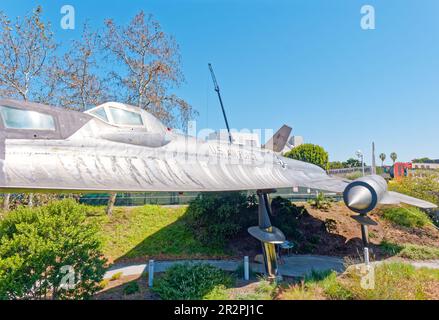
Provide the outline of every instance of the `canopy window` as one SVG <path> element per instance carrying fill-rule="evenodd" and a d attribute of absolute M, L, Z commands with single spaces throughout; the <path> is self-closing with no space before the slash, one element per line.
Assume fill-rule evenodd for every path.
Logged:
<path fill-rule="evenodd" d="M 143 125 L 142 116 L 138 113 L 129 111 L 122 109 L 112 107 L 108 107 L 109 111 L 114 124 L 119 125 Z"/>
<path fill-rule="evenodd" d="M 55 125 L 54 118 L 50 115 L 41 113 L 34 111 L 27 110 L 5 106 L 0 106 L 0 113 L 2 117 L 3 123 L 6 128 L 15 129 L 43 130 L 55 130 Z"/>

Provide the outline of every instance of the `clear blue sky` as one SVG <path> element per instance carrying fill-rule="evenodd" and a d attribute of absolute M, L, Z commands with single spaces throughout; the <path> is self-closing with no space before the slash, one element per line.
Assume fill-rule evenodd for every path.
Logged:
<path fill-rule="evenodd" d="M 175 37 L 181 49 L 183 71 L 187 82 L 176 92 L 199 110 L 198 127 L 223 128 L 224 124 L 208 71 L 207 62 L 213 63 L 224 99 L 230 123 L 233 128 L 277 128 L 285 123 L 291 125 L 295 134 L 304 136 L 305 141 L 322 145 L 329 151 L 331 160 L 344 160 L 354 155 L 356 149 L 363 149 L 369 163 L 371 141 L 375 141 L 378 153 L 395 151 L 404 162 L 420 156 L 439 157 L 439 0 L 380 0 L 291 0 L 287 1 L 235 0 L 178 0 L 94 1 L 68 0 L 58 1 L 1 0 L 0 8 L 10 16 L 23 15 L 37 4 L 42 4 L 46 16 L 53 24 L 57 39 L 64 42 L 79 36 L 82 24 L 87 18 L 92 26 L 101 26 L 104 18 L 112 18 L 121 23 L 128 22 L 139 9 L 153 14 L 161 23 L 165 31 Z M 60 29 L 60 7 L 65 4 L 72 4 L 76 10 L 76 31 Z M 365 31 L 360 28 L 360 7 L 365 4 L 374 5 L 376 12 L 376 29 Z"/>

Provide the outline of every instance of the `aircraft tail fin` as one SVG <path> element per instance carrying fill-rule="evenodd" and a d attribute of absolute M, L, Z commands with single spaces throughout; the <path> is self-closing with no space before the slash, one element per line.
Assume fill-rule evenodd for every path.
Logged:
<path fill-rule="evenodd" d="M 283 125 L 268 141 L 264 146 L 265 149 L 269 149 L 275 152 L 281 152 L 284 148 L 287 142 L 292 130 L 292 128 L 286 125 Z"/>

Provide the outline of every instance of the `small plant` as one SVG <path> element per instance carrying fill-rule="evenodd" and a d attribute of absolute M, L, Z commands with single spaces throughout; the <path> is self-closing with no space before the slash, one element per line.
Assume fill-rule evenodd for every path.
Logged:
<path fill-rule="evenodd" d="M 380 244 L 380 248 L 385 252 L 391 255 L 396 255 L 400 253 L 404 247 L 404 246 L 399 245 L 388 241 L 387 240 L 383 240 Z"/>
<path fill-rule="evenodd" d="M 99 288 L 102 289 L 103 289 L 108 286 L 108 285 L 110 281 L 109 279 L 103 279 L 103 280 L 99 282 Z"/>
<path fill-rule="evenodd" d="M 377 236 L 374 232 L 370 231 L 368 234 L 369 238 L 373 239 L 377 238 Z"/>
<path fill-rule="evenodd" d="M 118 272 L 114 274 L 113 274 L 111 278 L 110 277 L 110 281 L 114 281 L 120 279 L 123 274 L 123 272 Z"/>
<path fill-rule="evenodd" d="M 140 288 L 137 282 L 135 281 L 131 281 L 133 282 L 129 282 L 124 288 L 123 291 L 125 295 L 131 295 L 136 293 L 140 291 Z"/>
<path fill-rule="evenodd" d="M 163 300 L 190 300 L 211 299 L 212 297 L 225 296 L 224 290 L 233 284 L 234 280 L 231 276 L 220 269 L 210 265 L 201 263 L 193 264 L 186 263 L 184 264 L 177 264 L 168 269 L 166 273 L 156 281 L 153 291 L 159 295 Z"/>
<path fill-rule="evenodd" d="M 326 232 L 331 233 L 335 232 L 337 229 L 337 223 L 334 219 L 326 218 L 324 222 L 324 227 L 326 231 Z"/>
<path fill-rule="evenodd" d="M 326 195 L 322 192 L 319 192 L 315 198 L 313 199 L 311 199 L 307 202 L 314 208 L 323 211 L 327 211 L 331 208 L 333 200 L 325 196 Z"/>

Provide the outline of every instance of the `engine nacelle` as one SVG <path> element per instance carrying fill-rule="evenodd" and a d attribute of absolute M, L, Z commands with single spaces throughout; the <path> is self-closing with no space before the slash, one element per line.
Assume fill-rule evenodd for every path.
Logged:
<path fill-rule="evenodd" d="M 385 179 L 380 176 L 376 175 L 372 175 L 359 178 L 354 181 L 348 185 L 345 189 L 343 193 L 343 198 L 346 205 L 349 209 L 355 212 L 362 214 L 366 214 L 373 210 L 387 192 L 387 183 Z"/>

